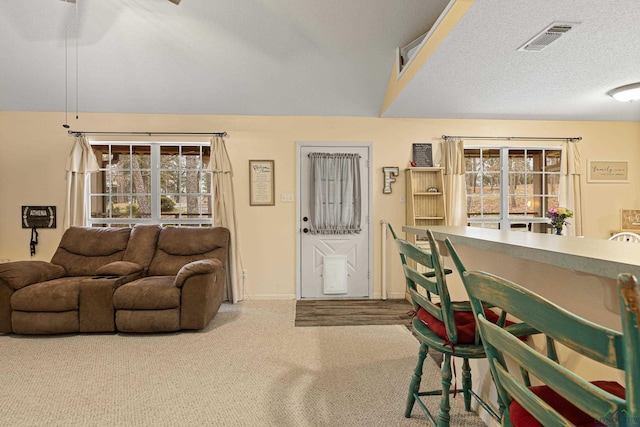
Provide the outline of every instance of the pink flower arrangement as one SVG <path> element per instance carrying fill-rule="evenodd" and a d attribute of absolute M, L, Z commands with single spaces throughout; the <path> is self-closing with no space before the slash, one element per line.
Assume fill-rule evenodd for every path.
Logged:
<path fill-rule="evenodd" d="M 558 230 L 562 229 L 564 225 L 569 224 L 566 219 L 573 217 L 573 211 L 564 207 L 552 207 L 547 211 L 546 216 L 549 218 L 554 229 Z"/>

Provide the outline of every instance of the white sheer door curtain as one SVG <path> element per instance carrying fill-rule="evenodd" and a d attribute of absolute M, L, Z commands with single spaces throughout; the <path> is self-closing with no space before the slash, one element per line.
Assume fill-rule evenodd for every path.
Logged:
<path fill-rule="evenodd" d="M 353 153 L 309 153 L 310 163 L 310 230 L 310 234 L 356 234 L 361 232 L 361 198 L 360 155 Z"/>

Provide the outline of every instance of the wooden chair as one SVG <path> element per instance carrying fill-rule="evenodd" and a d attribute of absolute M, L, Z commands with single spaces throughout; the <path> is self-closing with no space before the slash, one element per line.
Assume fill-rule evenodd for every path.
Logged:
<path fill-rule="evenodd" d="M 497 420 L 500 419 L 495 411 L 472 391 L 472 383 L 469 359 L 485 358 L 485 352 L 479 341 L 479 336 L 475 329 L 475 322 L 469 302 L 451 302 L 441 256 L 432 234 L 428 231 L 429 252 L 402 239 L 395 237 L 395 241 L 400 254 L 409 294 L 416 314 L 412 321 L 412 329 L 414 334 L 421 343 L 417 363 L 410 384 L 409 393 L 404 416 L 409 418 L 416 402 L 435 426 L 448 426 L 450 419 L 450 407 L 449 394 L 462 391 L 466 410 L 471 411 L 471 397 L 475 397 L 479 404 Z M 440 353 L 444 356 L 441 368 L 442 389 L 428 391 L 420 391 L 420 386 L 424 361 L 429 349 Z M 462 373 L 462 390 L 451 389 L 452 371 L 452 356 L 463 358 Z M 437 421 L 419 397 L 441 395 Z M 419 270 L 419 265 L 428 270 L 432 274 L 426 274 Z M 433 296 L 439 298 L 439 304 L 431 300 Z"/>
<path fill-rule="evenodd" d="M 640 235 L 632 232 L 620 232 L 611 236 L 608 240 L 624 241 L 627 242 L 640 243 Z"/>
<path fill-rule="evenodd" d="M 451 242 L 447 239 L 445 243 L 462 277 L 477 319 L 477 323 L 500 399 L 506 404 L 501 419 L 503 426 L 524 426 L 611 425 L 623 426 L 640 425 L 640 375 L 637 370 L 640 365 L 639 299 L 636 277 L 622 273 L 618 278 L 622 325 L 622 333 L 588 321 L 568 311 L 516 284 L 491 274 L 479 271 L 466 271 Z M 589 381 L 573 373 L 558 362 L 555 343 L 559 343 L 583 356 L 607 366 L 623 370 L 625 375 L 626 390 L 615 381 Z M 487 321 L 482 309 L 484 303 L 494 305 L 546 335 L 547 354 L 542 354 L 497 325 Z M 529 376 L 538 380 L 541 384 L 531 387 Z"/>
<path fill-rule="evenodd" d="M 422 272 L 422 274 L 428 277 L 435 277 L 435 270 L 431 269 L 427 269 L 427 271 Z M 396 233 L 391 224 L 387 223 L 388 227 L 391 233 L 394 240 L 398 238 Z M 446 268 L 444 268 L 444 274 L 446 275 L 450 274 L 454 271 L 453 270 Z M 401 260 L 403 264 L 406 264 L 406 260 L 403 254 L 400 254 Z"/>

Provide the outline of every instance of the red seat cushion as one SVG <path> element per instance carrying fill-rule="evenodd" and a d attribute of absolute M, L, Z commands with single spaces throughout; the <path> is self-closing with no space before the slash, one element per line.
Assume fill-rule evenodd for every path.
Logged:
<path fill-rule="evenodd" d="M 473 311 L 454 311 L 454 318 L 458 335 L 457 344 L 471 344 L 475 343 L 476 324 Z M 448 341 L 444 322 L 436 318 L 423 308 L 420 308 L 417 313 L 417 317 L 431 330 L 439 337 Z M 488 320 L 494 323 L 498 322 L 499 316 L 489 309 L 485 309 L 485 315 Z"/>
<path fill-rule="evenodd" d="M 603 426 L 602 422 L 583 412 L 563 397 L 551 389 L 547 386 L 533 386 L 528 388 L 535 394 L 551 406 L 571 423 L 579 427 Z M 529 413 L 516 401 L 512 400 L 510 407 L 510 420 L 515 427 L 542 427 L 544 426 Z M 625 398 L 625 388 L 616 382 L 608 381 L 594 381 L 591 383 L 608 392 L 621 398 Z"/>

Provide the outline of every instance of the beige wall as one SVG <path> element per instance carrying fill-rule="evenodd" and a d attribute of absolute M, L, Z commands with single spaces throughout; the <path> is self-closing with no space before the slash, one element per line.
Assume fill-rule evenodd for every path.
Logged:
<path fill-rule="evenodd" d="M 398 166 L 402 169 L 408 166 L 412 142 L 439 142 L 442 134 L 462 135 L 583 137 L 580 146 L 583 168 L 588 159 L 629 159 L 630 184 L 588 184 L 583 176 L 584 212 L 584 232 L 589 237 L 607 238 L 609 231 L 619 226 L 619 208 L 640 209 L 640 176 L 638 170 L 640 155 L 640 123 L 409 119 L 238 116 L 101 114 L 82 114 L 79 120 L 71 120 L 72 129 L 90 131 L 189 131 L 194 132 L 227 131 L 229 153 L 234 164 L 235 183 L 244 265 L 247 271 L 246 291 L 249 298 L 294 298 L 296 291 L 296 204 L 280 202 L 280 193 L 296 193 L 296 141 L 348 142 L 373 142 L 373 165 L 374 295 L 379 298 L 381 288 L 380 259 L 380 220 L 387 219 L 398 229 L 404 222 L 404 177 L 399 176 L 391 194 L 382 194 L 382 166 Z M 22 205 L 56 205 L 58 209 L 58 229 L 41 231 L 36 259 L 49 261 L 61 237 L 65 186 L 65 162 L 73 140 L 62 127 L 64 113 L 38 113 L 0 112 L 0 259 L 22 260 L 29 259 L 30 230 L 20 228 L 20 209 Z M 272 207 L 250 207 L 248 197 L 248 159 L 275 159 L 276 205 Z M 389 249 L 389 293 L 395 298 L 405 294 L 395 250 L 391 245 Z M 435 162 L 440 158 L 436 151 Z"/>

